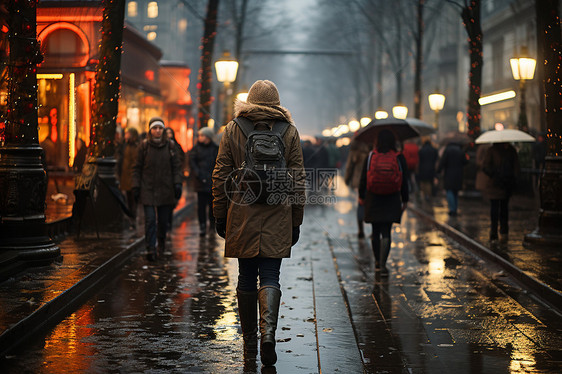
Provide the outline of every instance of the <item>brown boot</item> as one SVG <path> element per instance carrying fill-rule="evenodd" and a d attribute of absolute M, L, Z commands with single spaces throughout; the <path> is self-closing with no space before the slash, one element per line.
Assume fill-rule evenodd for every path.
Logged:
<path fill-rule="evenodd" d="M 275 364 L 277 360 L 277 356 L 275 350 L 275 334 L 277 326 L 281 294 L 281 289 L 271 286 L 264 286 L 259 289 L 258 295 L 260 314 L 260 333 L 261 337 L 260 350 L 260 355 L 263 366 L 271 366 Z"/>
<path fill-rule="evenodd" d="M 257 291 L 242 291 L 238 289 L 237 290 L 238 310 L 240 319 L 240 323 L 242 331 L 244 344 L 244 359 L 256 359 L 257 351 L 257 318 L 258 320 L 257 311 Z"/>

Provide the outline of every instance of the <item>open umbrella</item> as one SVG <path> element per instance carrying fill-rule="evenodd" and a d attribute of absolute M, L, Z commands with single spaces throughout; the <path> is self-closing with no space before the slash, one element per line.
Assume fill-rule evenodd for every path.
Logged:
<path fill-rule="evenodd" d="M 487 131 L 478 137 L 475 141 L 476 144 L 491 143 L 497 143 L 520 142 L 534 142 L 536 138 L 522 131 L 514 129 L 505 129 L 503 130 L 495 130 Z"/>
<path fill-rule="evenodd" d="M 393 118 L 389 118 L 383 119 L 376 119 L 372 121 L 366 126 L 355 133 L 355 139 L 362 141 L 369 144 L 373 143 L 377 137 L 379 132 L 384 129 L 387 129 L 394 133 L 395 137 L 399 140 L 403 140 L 420 136 L 420 132 L 409 123 L 408 120 Z M 419 120 L 415 120 L 420 122 Z"/>
<path fill-rule="evenodd" d="M 411 126 L 419 132 L 420 136 L 425 136 L 430 135 L 436 132 L 435 128 L 431 125 L 424 122 L 416 118 L 406 118 L 405 121 Z M 393 119 L 396 120 L 398 119 Z"/>
<path fill-rule="evenodd" d="M 469 144 L 472 140 L 472 139 L 468 134 L 456 131 L 453 131 L 446 134 L 440 139 L 439 144 L 443 146 L 444 146 L 450 143 L 456 143 L 461 145 L 465 145 Z"/>

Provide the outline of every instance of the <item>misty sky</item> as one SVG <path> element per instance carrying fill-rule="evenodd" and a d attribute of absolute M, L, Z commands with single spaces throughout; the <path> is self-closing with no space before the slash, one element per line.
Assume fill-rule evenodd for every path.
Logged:
<path fill-rule="evenodd" d="M 294 55 L 258 55 L 250 58 L 246 73 L 245 80 L 252 82 L 258 79 L 269 79 L 275 82 L 279 89 L 281 97 L 281 104 L 290 111 L 301 134 L 312 135 L 320 134 L 323 128 L 336 125 L 328 122 L 322 109 L 328 99 L 323 95 L 322 81 L 327 78 L 315 68 L 321 63 L 325 56 Z M 310 46 L 309 36 L 312 25 L 309 21 L 317 15 L 316 0 L 288 0 L 283 2 L 281 17 L 287 17 L 292 20 L 293 26 L 282 33 L 278 38 L 278 49 L 283 50 L 302 50 L 319 49 Z"/>

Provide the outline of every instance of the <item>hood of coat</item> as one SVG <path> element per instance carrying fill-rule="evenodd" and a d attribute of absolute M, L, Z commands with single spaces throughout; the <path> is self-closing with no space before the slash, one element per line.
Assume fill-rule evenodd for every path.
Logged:
<path fill-rule="evenodd" d="M 286 121 L 292 124 L 294 124 L 292 117 L 289 111 L 284 107 L 275 105 L 275 106 L 253 104 L 236 99 L 234 103 L 234 117 L 243 116 L 253 121 L 264 120 L 269 120 L 276 119 Z"/>

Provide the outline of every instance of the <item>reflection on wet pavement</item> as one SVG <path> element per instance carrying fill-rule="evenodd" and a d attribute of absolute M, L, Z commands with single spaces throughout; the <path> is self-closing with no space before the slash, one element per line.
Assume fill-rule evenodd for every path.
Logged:
<path fill-rule="evenodd" d="M 562 373 L 562 319 L 520 288 L 497 268 L 469 255 L 441 233 L 409 214 L 404 215 L 402 224 L 394 226 L 388 279 L 374 273 L 368 226 L 365 240 L 357 239 L 354 200 L 346 191 L 337 191 L 338 203 L 333 206 L 307 206 L 299 244 L 293 248 L 292 258 L 283 262 L 281 276 L 282 300 L 277 338 L 278 363 L 272 372 L 289 373 Z M 164 256 L 155 264 L 147 263 L 142 255 L 135 258 L 98 294 L 41 339 L 14 354 L 6 363 L 6 372 L 88 372 L 221 373 L 261 371 L 259 360 L 244 364 L 235 293 L 237 262 L 223 257 L 223 241 L 213 235 L 200 239 L 195 218 L 190 216 L 174 229 Z"/>
<path fill-rule="evenodd" d="M 413 372 L 508 372 L 512 373 L 541 372 L 555 373 L 562 372 L 562 325 L 559 315 L 540 304 L 511 282 L 502 272 L 465 253 L 441 233 L 406 214 L 400 226 L 395 225 L 393 231 L 393 245 L 390 257 L 390 276 L 386 280 L 373 272 L 373 265 L 369 239 L 357 240 L 353 212 L 346 216 L 331 216 L 318 209 L 308 212 L 307 218 L 324 227 L 330 242 L 332 254 L 336 258 L 341 283 L 345 290 L 358 341 L 368 372 L 401 372 L 407 369 Z"/>

